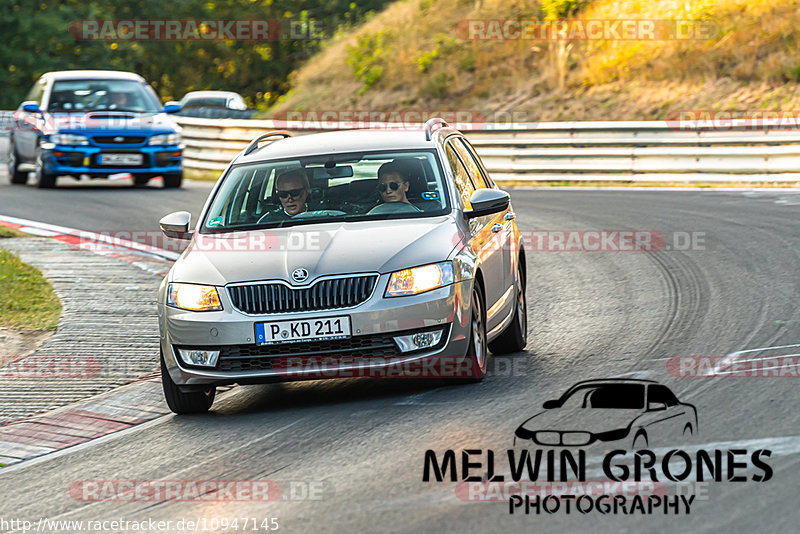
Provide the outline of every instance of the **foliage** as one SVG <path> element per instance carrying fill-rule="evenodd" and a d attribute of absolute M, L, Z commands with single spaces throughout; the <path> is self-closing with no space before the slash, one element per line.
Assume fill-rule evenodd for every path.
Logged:
<path fill-rule="evenodd" d="M 366 33 L 357 36 L 356 44 L 347 46 L 347 64 L 351 66 L 356 79 L 363 83 L 363 86 L 358 93 L 363 94 L 376 84 L 382 76 L 384 71 L 383 63 L 390 50 L 385 42 L 393 36 L 392 30 L 383 30 L 375 33 Z"/>
<path fill-rule="evenodd" d="M 148 80 L 164 100 L 179 99 L 190 90 L 217 89 L 233 90 L 242 93 L 251 105 L 270 104 L 289 89 L 289 74 L 321 47 L 322 37 L 330 37 L 338 28 L 354 26 L 387 4 L 389 0 L 271 0 L 177 0 L 160 4 L 145 0 L 6 0 L 0 4 L 0 82 L 5 90 L 0 95 L 0 109 L 15 109 L 36 79 L 46 71 L 75 69 L 111 69 L 137 72 Z M 177 41 L 91 40 L 77 41 L 70 32 L 70 24 L 82 20 L 166 19 L 223 20 L 262 19 L 279 21 L 283 30 L 279 39 L 270 41 L 193 40 Z M 301 30 L 316 24 L 311 36 Z"/>

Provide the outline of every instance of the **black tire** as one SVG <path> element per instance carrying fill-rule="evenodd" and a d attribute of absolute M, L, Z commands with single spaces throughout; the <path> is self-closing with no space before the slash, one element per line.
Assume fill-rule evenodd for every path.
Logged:
<path fill-rule="evenodd" d="M 216 388 L 212 386 L 208 390 L 202 391 L 182 392 L 171 378 L 166 368 L 164 360 L 162 355 L 161 360 L 161 370 L 162 386 L 166 402 L 171 411 L 177 414 L 182 414 L 203 413 L 208 411 L 212 405 L 215 397 Z"/>
<path fill-rule="evenodd" d="M 163 174 L 163 182 L 164 188 L 180 188 L 182 184 L 182 180 L 183 176 L 182 172 L 177 173 L 173 173 Z"/>
<path fill-rule="evenodd" d="M 149 175 L 133 175 L 133 187 L 145 187 L 153 176 Z"/>
<path fill-rule="evenodd" d="M 40 148 L 37 149 L 36 162 L 36 171 L 35 169 L 36 183 L 37 187 L 41 189 L 46 189 L 55 188 L 57 175 L 44 172 L 44 167 L 42 159 L 42 153 Z"/>
<path fill-rule="evenodd" d="M 9 143 L 8 163 L 8 172 L 11 185 L 12 184 L 26 184 L 28 179 L 29 173 L 27 172 L 22 172 L 17 169 L 19 161 L 13 143 Z"/>
<path fill-rule="evenodd" d="M 466 355 L 466 366 L 458 368 L 467 370 L 466 376 L 460 373 L 458 380 L 462 382 L 471 383 L 482 381 L 486 375 L 488 363 L 488 349 L 486 341 L 486 315 L 482 290 L 476 279 L 473 285 L 471 308 L 470 331 L 469 343 Z"/>
<path fill-rule="evenodd" d="M 495 354 L 507 354 L 521 351 L 527 345 L 527 319 L 526 282 L 521 263 L 517 268 L 516 293 L 516 308 L 511 322 L 501 334 L 489 344 L 490 351 Z"/>

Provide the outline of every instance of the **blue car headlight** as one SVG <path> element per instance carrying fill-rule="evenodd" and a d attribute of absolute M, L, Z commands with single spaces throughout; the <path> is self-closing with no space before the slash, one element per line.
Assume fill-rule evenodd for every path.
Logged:
<path fill-rule="evenodd" d="M 70 133 L 63 134 L 57 133 L 49 136 L 49 141 L 56 145 L 75 146 L 82 146 L 89 145 L 89 140 L 87 136 L 76 134 L 68 134 Z"/>
<path fill-rule="evenodd" d="M 171 133 L 169 134 L 160 134 L 152 136 L 148 141 L 148 145 L 178 145 L 181 141 L 181 136 L 176 133 Z"/>

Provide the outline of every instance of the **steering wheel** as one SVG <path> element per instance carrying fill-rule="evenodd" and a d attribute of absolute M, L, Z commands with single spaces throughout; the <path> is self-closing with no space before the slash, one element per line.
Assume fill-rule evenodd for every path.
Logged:
<path fill-rule="evenodd" d="M 406 213 L 417 213 L 423 211 L 413 205 L 403 202 L 387 202 L 374 207 L 366 215 L 381 214 Z"/>

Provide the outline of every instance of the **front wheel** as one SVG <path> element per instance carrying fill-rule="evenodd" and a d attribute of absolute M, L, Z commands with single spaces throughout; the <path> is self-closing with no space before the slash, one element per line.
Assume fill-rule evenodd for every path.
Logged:
<path fill-rule="evenodd" d="M 527 314 L 526 291 L 526 282 L 521 263 L 517 268 L 516 287 L 516 300 L 514 314 L 511 322 L 501 334 L 494 340 L 490 343 L 489 348 L 493 354 L 506 354 L 520 351 L 526 346 L 527 340 Z"/>
<path fill-rule="evenodd" d="M 487 369 L 487 360 L 488 354 L 485 325 L 486 325 L 486 316 L 484 308 L 484 301 L 481 288 L 476 281 L 473 286 L 472 294 L 470 328 L 470 335 L 467 353 L 466 354 L 466 372 L 461 377 L 463 381 L 470 382 L 478 382 L 484 379 Z"/>
<path fill-rule="evenodd" d="M 163 182 L 164 188 L 180 188 L 182 184 L 182 179 L 183 175 L 181 171 L 177 173 L 171 173 L 163 174 Z"/>
<path fill-rule="evenodd" d="M 133 187 L 145 187 L 153 176 L 149 175 L 133 175 Z"/>
<path fill-rule="evenodd" d="M 46 172 L 44 166 L 43 153 L 40 147 L 37 151 L 35 168 L 36 184 L 38 188 L 44 189 L 55 188 L 57 175 Z"/>
<path fill-rule="evenodd" d="M 182 414 L 203 413 L 208 411 L 212 405 L 215 397 L 216 388 L 212 386 L 205 390 L 199 391 L 184 392 L 174 383 L 169 374 L 162 355 L 161 360 L 161 371 L 162 385 L 166 402 L 171 411 L 177 414 Z"/>
<path fill-rule="evenodd" d="M 22 172 L 18 170 L 18 159 L 14 145 L 10 143 L 7 162 L 8 168 L 8 172 L 11 184 L 25 184 L 28 179 L 28 172 Z"/>

